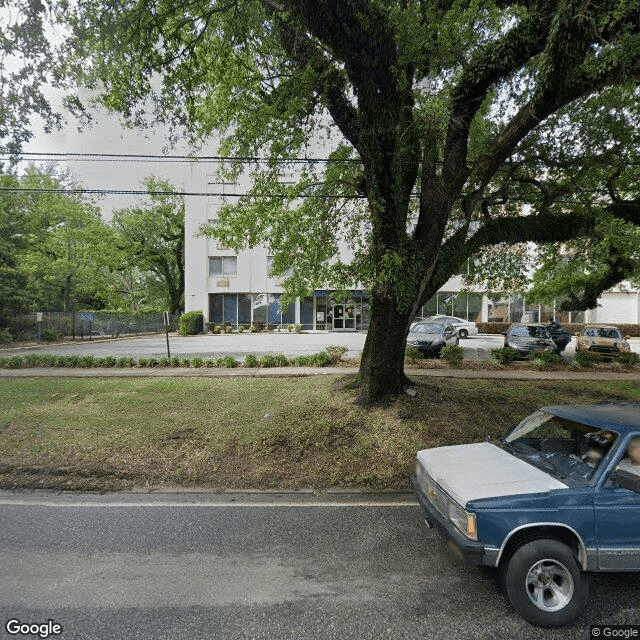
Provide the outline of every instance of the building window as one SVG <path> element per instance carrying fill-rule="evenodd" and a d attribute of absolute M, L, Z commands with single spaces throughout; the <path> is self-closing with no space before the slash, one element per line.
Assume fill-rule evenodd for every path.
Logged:
<path fill-rule="evenodd" d="M 233 276 L 237 275 L 237 256 L 215 256 L 213 257 L 209 257 L 209 275 L 214 277 Z"/>

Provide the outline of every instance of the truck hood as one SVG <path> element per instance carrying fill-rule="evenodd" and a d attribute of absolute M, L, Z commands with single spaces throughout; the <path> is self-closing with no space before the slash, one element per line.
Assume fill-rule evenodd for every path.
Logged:
<path fill-rule="evenodd" d="M 473 500 L 512 495 L 541 493 L 568 487 L 545 472 L 534 467 L 491 443 L 478 443 L 421 450 L 417 455 L 418 460 L 434 481 L 462 506 Z"/>

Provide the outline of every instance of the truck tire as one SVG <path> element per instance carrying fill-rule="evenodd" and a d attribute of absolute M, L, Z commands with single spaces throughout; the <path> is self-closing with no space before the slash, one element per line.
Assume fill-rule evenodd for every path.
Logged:
<path fill-rule="evenodd" d="M 541 627 L 558 627 L 566 624 L 578 617 L 585 605 L 588 597 L 588 577 L 581 570 L 576 560 L 574 552 L 562 542 L 552 539 L 539 539 L 524 544 L 511 555 L 506 566 L 505 581 L 507 594 L 516 612 L 533 625 Z"/>

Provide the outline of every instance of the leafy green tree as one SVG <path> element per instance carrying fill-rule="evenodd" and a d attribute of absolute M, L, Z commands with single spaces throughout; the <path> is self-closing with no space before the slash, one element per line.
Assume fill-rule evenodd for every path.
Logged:
<path fill-rule="evenodd" d="M 221 129 L 227 134 L 221 151 L 240 156 L 267 155 L 270 161 L 255 178 L 251 194 L 221 217 L 217 233 L 227 243 L 237 247 L 265 242 L 275 257 L 275 270 L 292 265 L 289 288 L 292 294 L 324 282 L 361 283 L 371 292 L 371 322 L 361 363 L 361 400 L 371 402 L 402 391 L 404 346 L 408 328 L 418 309 L 472 256 L 500 244 L 564 242 L 593 232 L 599 217 L 587 208 L 548 207 L 543 190 L 535 190 L 526 169 L 534 162 L 529 139 L 543 132 L 553 149 L 558 124 L 588 156 L 591 146 L 574 120 L 592 96 L 600 96 L 604 108 L 597 118 L 607 119 L 607 102 L 618 87 L 628 109 L 637 109 L 640 66 L 640 6 L 627 0 L 501 0 L 475 1 L 405 0 L 237 0 L 173 2 L 81 0 L 66 12 L 76 37 L 75 45 L 86 83 L 103 90 L 103 103 L 137 123 L 148 98 L 154 97 L 159 120 L 186 124 L 196 137 Z M 332 161 L 324 172 L 310 168 L 294 187 L 279 184 L 287 168 L 280 161 L 305 152 L 308 141 L 329 131 Z M 621 220 L 639 222 L 638 204 L 620 192 L 620 203 L 609 194 L 607 213 Z M 512 157 L 525 173 L 508 178 Z M 350 244 L 350 256 L 339 255 L 340 240 Z"/>
<path fill-rule="evenodd" d="M 130 274 L 130 281 L 133 287 L 133 277 L 137 276 L 147 289 L 143 299 L 147 301 L 161 299 L 164 305 L 167 305 L 171 313 L 177 313 L 184 309 L 184 199 L 180 196 L 166 195 L 162 192 L 175 192 L 174 187 L 165 180 L 149 177 L 145 181 L 145 186 L 150 193 L 149 202 L 144 206 L 121 209 L 114 212 L 112 224 L 118 235 L 117 243 L 120 249 L 127 258 L 128 265 L 125 271 Z"/>

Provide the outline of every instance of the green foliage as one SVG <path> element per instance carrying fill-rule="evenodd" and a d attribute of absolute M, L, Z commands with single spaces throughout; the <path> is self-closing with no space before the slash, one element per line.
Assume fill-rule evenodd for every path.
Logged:
<path fill-rule="evenodd" d="M 335 365 L 339 363 L 342 358 L 348 351 L 348 347 L 341 345 L 330 345 L 325 347 L 325 351 L 329 356 L 331 360 L 331 364 Z"/>
<path fill-rule="evenodd" d="M 327 353 L 326 349 L 311 356 L 312 362 L 316 367 L 322 367 L 331 366 L 334 362 L 331 356 Z"/>
<path fill-rule="evenodd" d="M 119 367 L 125 368 L 129 368 L 133 367 L 135 363 L 133 358 L 131 357 L 125 356 L 123 357 L 119 357 L 117 360 L 116 366 Z"/>
<path fill-rule="evenodd" d="M 223 367 L 229 368 L 233 368 L 237 366 L 237 363 L 235 359 L 232 355 L 228 355 L 217 359 L 218 366 Z"/>
<path fill-rule="evenodd" d="M 302 325 L 298 323 L 293 323 L 288 325 L 288 331 L 291 333 L 300 333 L 301 329 L 302 329 Z"/>
<path fill-rule="evenodd" d="M 211 333 L 214 334 L 221 334 L 222 329 L 219 325 L 215 325 L 211 327 Z"/>
<path fill-rule="evenodd" d="M 44 341 L 56 341 L 60 340 L 62 336 L 61 336 L 60 332 L 56 329 L 50 328 L 46 328 L 41 331 L 41 339 Z"/>
<path fill-rule="evenodd" d="M 180 358 L 179 362 L 181 367 L 188 368 L 191 366 L 191 359 L 187 357 L 183 357 L 185 358 Z"/>
<path fill-rule="evenodd" d="M 202 311 L 191 311 L 180 316 L 179 320 L 178 331 L 181 336 L 196 335 L 202 333 L 203 329 L 203 316 Z"/>
<path fill-rule="evenodd" d="M 521 357 L 517 350 L 511 347 L 503 347 L 491 350 L 491 358 L 500 364 L 507 365 Z"/>
<path fill-rule="evenodd" d="M 247 367 L 255 367 L 259 366 L 259 361 L 257 357 L 253 354 L 247 354 L 244 359 L 244 366 Z"/>
<path fill-rule="evenodd" d="M 230 325 L 226 325 L 225 328 L 225 333 L 229 334 L 232 333 L 233 333 L 233 327 Z"/>
<path fill-rule="evenodd" d="M 249 328 L 249 332 L 252 333 L 256 333 L 258 330 L 254 324 L 251 324 Z"/>
<path fill-rule="evenodd" d="M 217 366 L 216 361 L 213 359 L 206 359 L 204 363 L 204 366 L 208 368 L 212 368 Z"/>
<path fill-rule="evenodd" d="M 204 364 L 204 360 L 200 357 L 193 357 L 191 360 L 191 366 L 195 368 L 201 368 Z"/>
<path fill-rule="evenodd" d="M 137 366 L 140 368 L 145 368 L 150 366 L 150 359 L 146 357 L 140 357 L 137 362 Z"/>
<path fill-rule="evenodd" d="M 9 343 L 13 341 L 13 337 L 9 329 L 5 327 L 0 327 L 0 342 L 1 344 L 5 344 Z"/>
<path fill-rule="evenodd" d="M 457 364 L 461 363 L 464 359 L 464 348 L 460 346 L 456 345 L 447 345 L 441 350 L 439 358 L 451 364 Z"/>
<path fill-rule="evenodd" d="M 625 365 L 634 365 L 640 363 L 640 355 L 634 352 L 628 352 L 619 354 L 616 358 L 617 361 Z"/>
<path fill-rule="evenodd" d="M 244 327 L 243 325 L 239 325 L 237 329 L 238 333 L 243 333 L 244 331 Z"/>
<path fill-rule="evenodd" d="M 268 355 L 262 356 L 259 360 L 259 366 L 265 368 L 278 366 L 276 356 L 271 354 L 266 354 Z"/>
<path fill-rule="evenodd" d="M 538 352 L 532 355 L 530 359 L 536 367 L 536 368 L 541 369 L 547 368 L 551 365 L 556 364 L 561 361 L 560 356 L 553 352 L 549 351 L 542 352 Z"/>
<path fill-rule="evenodd" d="M 408 344 L 405 348 L 405 361 L 409 362 L 413 364 L 417 361 L 422 359 L 422 355 L 417 347 Z"/>
<path fill-rule="evenodd" d="M 595 364 L 600 363 L 602 359 L 597 353 L 585 351 L 576 351 L 573 361 L 576 366 L 588 368 L 591 367 Z"/>
<path fill-rule="evenodd" d="M 174 367 L 180 367 L 181 365 L 181 359 L 178 357 L 175 356 L 171 358 L 171 366 Z"/>

